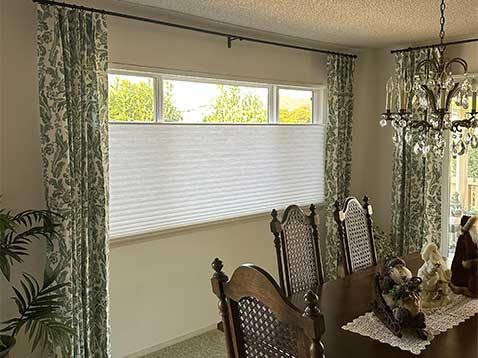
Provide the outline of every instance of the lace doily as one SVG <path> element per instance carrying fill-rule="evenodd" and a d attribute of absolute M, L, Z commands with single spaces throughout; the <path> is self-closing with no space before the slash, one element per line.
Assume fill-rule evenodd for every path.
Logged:
<path fill-rule="evenodd" d="M 434 337 L 463 322 L 478 313 L 478 299 L 473 299 L 463 296 L 452 294 L 452 302 L 446 306 L 442 307 L 425 310 L 427 330 L 429 340 L 422 340 L 417 337 L 411 332 L 404 331 L 401 339 L 392 334 L 375 315 L 373 312 L 368 312 L 343 326 L 342 329 L 356 333 L 390 345 L 417 355 L 430 344 Z"/>

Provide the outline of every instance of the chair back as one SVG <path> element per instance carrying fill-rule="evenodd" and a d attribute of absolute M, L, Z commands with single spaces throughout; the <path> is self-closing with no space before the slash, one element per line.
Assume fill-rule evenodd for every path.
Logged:
<path fill-rule="evenodd" d="M 314 205 L 310 205 L 310 214 L 306 215 L 301 208 L 296 205 L 290 205 L 284 212 L 282 220 L 278 219 L 278 212 L 274 209 L 271 214 L 272 220 L 270 225 L 272 234 L 273 232 L 277 259 L 280 284 L 287 296 L 289 296 L 297 292 L 316 288 L 324 282 L 323 270 L 320 253 L 318 229 L 319 218 Z"/>
<path fill-rule="evenodd" d="M 340 203 L 336 200 L 334 217 L 338 225 L 338 231 L 341 244 L 342 253 L 342 257 L 344 264 L 345 274 L 349 274 L 366 269 L 377 264 L 373 233 L 373 226 L 371 216 L 373 212 L 367 196 L 365 196 L 363 205 L 354 197 L 349 197 L 346 199 L 342 209 L 340 207 Z"/>
<path fill-rule="evenodd" d="M 223 324 L 226 344 L 227 358 L 285 357 L 290 358 L 324 358 L 323 346 L 320 340 L 325 329 L 323 316 L 318 308 L 318 296 L 310 290 L 305 296 L 307 307 L 304 312 L 299 311 L 283 294 L 280 288 L 269 274 L 259 267 L 250 264 L 242 265 L 236 269 L 230 281 L 222 270 L 224 264 L 216 258 L 212 265 L 215 272 L 211 280 L 213 291 L 219 299 L 219 308 Z"/>

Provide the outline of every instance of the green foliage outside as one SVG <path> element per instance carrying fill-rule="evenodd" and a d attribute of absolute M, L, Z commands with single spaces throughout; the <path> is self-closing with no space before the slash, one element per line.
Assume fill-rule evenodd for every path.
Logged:
<path fill-rule="evenodd" d="M 152 83 L 152 79 L 135 83 L 129 80 L 117 77 L 109 85 L 109 119 L 115 121 L 154 121 L 154 95 Z"/>
<path fill-rule="evenodd" d="M 116 77 L 109 83 L 109 120 L 114 121 L 137 121 L 150 122 L 154 121 L 154 93 L 152 79 L 139 82 L 134 82 L 124 78 Z M 220 93 L 209 107 L 207 112 L 202 121 L 208 123 L 268 123 L 267 111 L 261 98 L 257 94 L 245 93 L 239 87 L 233 86 L 217 85 Z M 290 124 L 311 123 L 311 105 L 298 102 L 293 105 L 284 105 L 280 110 L 280 123 Z M 173 99 L 173 83 L 164 80 L 163 97 L 163 116 L 164 122 L 183 122 L 183 114 L 175 105 Z"/>
<path fill-rule="evenodd" d="M 173 98 L 173 83 L 166 81 L 163 84 L 163 117 L 165 122 L 183 122 L 183 117 L 182 112 L 174 105 Z"/>
<path fill-rule="evenodd" d="M 311 123 L 312 114 L 311 111 L 311 106 L 303 105 L 291 111 L 287 109 L 280 109 L 279 117 L 280 119 L 280 123 L 289 124 L 304 124 Z"/>
<path fill-rule="evenodd" d="M 478 149 L 473 148 L 469 148 L 468 151 L 468 177 L 476 179 L 478 179 Z M 452 176 L 456 175 L 456 163 L 457 159 L 452 157 L 451 156 L 450 162 L 450 166 Z"/>
<path fill-rule="evenodd" d="M 468 152 L 469 157 L 468 162 L 468 176 L 477 179 L 478 177 L 478 149 L 476 149 L 470 148 Z"/>
<path fill-rule="evenodd" d="M 263 108 L 263 104 L 259 96 L 251 94 L 242 95 L 239 87 L 231 86 L 217 85 L 220 93 L 212 107 L 212 112 L 204 117 L 203 122 L 214 123 L 268 123 L 267 110 Z"/>
<path fill-rule="evenodd" d="M 212 112 L 206 116 L 203 121 L 213 123 L 268 123 L 267 111 L 264 107 L 262 101 L 258 95 L 252 94 L 242 95 L 240 87 L 218 85 L 220 93 L 212 107 Z M 292 110 L 285 108 L 280 109 L 280 123 L 289 124 L 295 124 L 310 123 L 312 116 L 310 105 L 304 104 Z"/>
<path fill-rule="evenodd" d="M 109 86 L 109 119 L 113 121 L 138 121 L 149 122 L 154 121 L 154 91 L 151 79 L 135 83 L 127 79 L 116 77 Z M 165 86 L 163 100 L 163 113 L 165 122 L 179 122 L 183 119 L 181 111 L 174 105 L 172 95 L 172 82 L 164 82 Z"/>

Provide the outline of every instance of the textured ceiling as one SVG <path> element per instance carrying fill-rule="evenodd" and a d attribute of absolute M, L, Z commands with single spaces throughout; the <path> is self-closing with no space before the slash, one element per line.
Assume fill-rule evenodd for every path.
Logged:
<path fill-rule="evenodd" d="M 158 7 L 240 26 L 318 41 L 353 47 L 383 47 L 399 44 L 408 44 L 432 40 L 436 41 L 439 28 L 439 0 L 127 0 L 127 2 Z M 478 0 L 448 0 L 447 5 L 447 36 L 454 38 L 478 33 Z"/>

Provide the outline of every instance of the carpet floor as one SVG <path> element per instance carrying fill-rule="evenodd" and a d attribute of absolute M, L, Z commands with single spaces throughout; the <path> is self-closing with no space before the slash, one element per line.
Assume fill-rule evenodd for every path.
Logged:
<path fill-rule="evenodd" d="M 146 355 L 142 358 L 226 358 L 224 336 L 221 332 L 214 330 L 209 332 L 208 332 L 179 343 L 162 349 L 157 352 Z"/>

